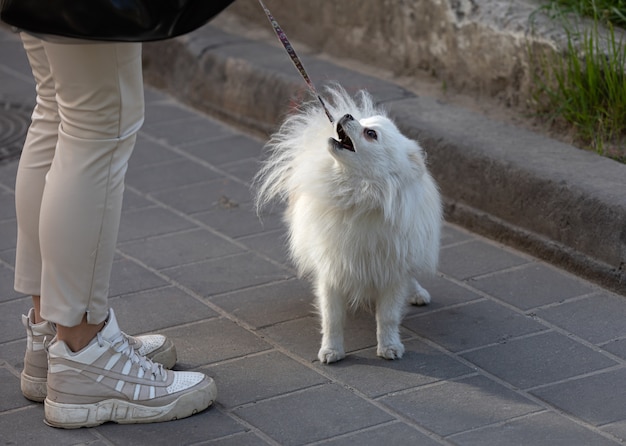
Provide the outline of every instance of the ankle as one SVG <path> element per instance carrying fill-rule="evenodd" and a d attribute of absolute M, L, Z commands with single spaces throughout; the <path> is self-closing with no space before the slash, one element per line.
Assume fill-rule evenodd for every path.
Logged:
<path fill-rule="evenodd" d="M 57 339 L 64 342 L 72 352 L 77 352 L 85 348 L 103 328 L 105 324 L 104 321 L 98 324 L 88 324 L 85 316 L 79 325 L 72 327 L 68 327 L 57 325 Z"/>
<path fill-rule="evenodd" d="M 44 322 L 44 320 L 41 316 L 40 309 L 41 308 L 40 304 L 41 300 L 40 296 L 32 296 L 33 306 L 34 311 L 33 312 L 33 319 L 35 320 L 31 321 L 35 324 L 38 324 L 42 322 Z"/>

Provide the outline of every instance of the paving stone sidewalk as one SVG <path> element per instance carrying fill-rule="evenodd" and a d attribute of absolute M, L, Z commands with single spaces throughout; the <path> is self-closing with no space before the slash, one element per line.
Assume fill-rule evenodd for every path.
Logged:
<path fill-rule="evenodd" d="M 14 201 L 15 161 L 0 163 L 0 436 L 3 444 L 176 445 L 382 445 L 611 445 L 626 441 L 626 300 L 547 264 L 448 224 L 444 229 L 439 274 L 423 281 L 435 300 L 428 307 L 410 307 L 401 329 L 407 351 L 401 361 L 386 361 L 375 357 L 374 317 L 364 312 L 350 316 L 346 336 L 348 357 L 335 365 L 322 365 L 315 359 L 320 337 L 309 285 L 295 277 L 284 251 L 284 232 L 277 209 L 259 221 L 251 206 L 250 179 L 256 171 L 263 142 L 182 105 L 163 93 L 147 88 L 147 117 L 129 167 L 123 215 L 111 285 L 111 303 L 124 330 L 132 334 L 159 331 L 173 338 L 179 353 L 178 370 L 200 370 L 215 378 L 220 394 L 217 404 L 208 411 L 180 421 L 148 425 L 123 426 L 112 424 L 72 431 L 58 430 L 43 425 L 43 405 L 29 402 L 20 394 L 19 381 L 26 339 L 19 315 L 28 312 L 31 299 L 12 290 L 16 227 Z M 26 59 L 15 36 L 0 28 L 0 103 L 18 104 L 26 109 L 33 105 L 33 85 Z M 0 128 L 0 139 L 10 128 Z"/>

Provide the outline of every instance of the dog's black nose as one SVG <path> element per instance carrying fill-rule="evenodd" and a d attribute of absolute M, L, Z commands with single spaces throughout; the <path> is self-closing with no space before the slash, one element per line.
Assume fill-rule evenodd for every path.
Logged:
<path fill-rule="evenodd" d="M 353 116 L 349 114 L 345 114 L 342 118 L 342 120 L 346 121 L 350 121 L 354 120 L 354 117 Z"/>

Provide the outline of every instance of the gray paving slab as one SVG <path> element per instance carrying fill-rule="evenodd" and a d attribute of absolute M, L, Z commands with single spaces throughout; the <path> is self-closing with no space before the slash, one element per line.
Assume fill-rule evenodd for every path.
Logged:
<path fill-rule="evenodd" d="M 564 411 L 580 419 L 597 426 L 622 421 L 626 416 L 626 406 L 622 403 L 626 397 L 626 387 L 622 384 L 626 378 L 626 370 L 619 369 L 573 379 L 531 391 L 535 395 Z"/>
<path fill-rule="evenodd" d="M 300 280 L 291 279 L 284 281 L 276 282 L 231 293 L 210 297 L 210 301 L 255 329 L 267 326 L 271 326 L 279 323 L 308 316 L 314 312 L 313 299 L 309 285 Z"/>
<path fill-rule="evenodd" d="M 0 191 L 0 221 L 4 220 L 8 220 L 14 218 L 15 216 L 14 195 L 8 191 Z"/>
<path fill-rule="evenodd" d="M 149 193 L 151 198 L 172 208 L 191 215 L 214 210 L 229 209 L 234 209 L 251 202 L 250 188 L 246 185 L 234 179 L 221 177 L 216 177 L 215 179 L 182 187 L 156 192 Z"/>
<path fill-rule="evenodd" d="M 626 421 L 617 421 L 619 422 L 611 423 L 605 425 L 600 429 L 603 431 L 609 433 L 614 436 L 618 438 L 623 438 L 626 434 Z"/>
<path fill-rule="evenodd" d="M 448 306 L 454 306 L 454 305 L 467 303 L 484 297 L 476 291 L 464 285 L 465 284 L 454 281 L 442 274 L 420 278 L 420 283 L 434 296 L 438 298 L 434 300 L 426 307 L 410 307 L 407 313 L 407 318 L 416 315 L 424 314 L 425 311 L 432 312 Z"/>
<path fill-rule="evenodd" d="M 9 319 L 0 324 L 0 344 L 17 340 L 23 338 L 20 332 L 23 331 L 23 326 L 20 317 Z M 23 296 L 21 296 L 15 299 L 10 300 L 2 304 L 2 309 L 7 313 L 16 315 L 25 314 L 32 305 L 31 299 Z"/>
<path fill-rule="evenodd" d="M 180 345 L 178 368 L 194 368 L 237 358 L 270 350 L 273 346 L 254 333 L 242 327 L 235 321 L 225 318 L 211 318 L 195 323 L 177 327 L 163 331 L 175 342 L 178 351 Z"/>
<path fill-rule="evenodd" d="M 190 229 L 192 230 L 161 235 L 120 245 L 120 250 L 134 258 L 156 269 L 163 269 L 188 264 L 213 258 L 218 258 L 243 252 L 243 248 L 235 245 L 227 240 L 207 230 L 199 229 Z M 163 252 L 168 252 L 168 256 L 163 256 Z"/>
<path fill-rule="evenodd" d="M 317 359 L 317 355 L 321 338 L 320 333 L 320 327 L 317 316 L 310 314 L 307 316 L 263 327 L 257 331 L 265 338 L 271 340 L 274 344 L 278 344 L 286 351 L 292 354 L 297 353 L 298 357 L 302 358 L 309 363 L 314 363 Z M 351 341 L 351 347 L 366 348 L 372 345 L 375 341 L 375 334 L 369 333 L 366 339 L 355 338 L 346 336 L 346 340 Z M 356 321 L 352 320 L 347 322 L 352 326 L 356 325 Z M 352 328 L 346 327 L 346 332 Z"/>
<path fill-rule="evenodd" d="M 0 164 L 0 184 L 5 188 L 12 190 L 15 183 L 16 173 L 16 169 L 13 162 L 9 163 Z"/>
<path fill-rule="evenodd" d="M 284 231 L 277 231 L 258 235 L 254 235 L 239 239 L 240 242 L 252 250 L 258 252 L 262 252 L 271 259 L 281 264 L 288 264 L 290 259 Z"/>
<path fill-rule="evenodd" d="M 256 355 L 250 355 L 201 369 L 221 382 L 220 390 L 220 403 L 228 408 L 235 408 L 240 406 L 254 404 L 255 402 L 305 389 L 329 382 L 327 378 L 299 362 L 275 350 L 268 350 Z M 263 380 L 259 381 L 259 371 L 263 371 Z"/>
<path fill-rule="evenodd" d="M 483 376 L 473 376 L 456 380 L 450 380 L 405 393 L 383 397 L 380 401 L 398 411 L 441 436 L 447 436 L 486 425 L 497 423 L 539 411 L 541 407 L 523 396 Z"/>
<path fill-rule="evenodd" d="M 409 307 L 400 332 L 407 351 L 402 361 L 385 361 L 375 356 L 375 320 L 364 310 L 348 316 L 346 334 L 347 359 L 335 365 L 321 365 L 316 358 L 321 334 L 310 283 L 297 277 L 285 255 L 280 207 L 267 211 L 261 222 L 252 207 L 250 180 L 257 168 L 264 141 L 200 113 L 158 90 L 147 88 L 146 120 L 129 171 L 118 246 L 112 275 L 111 302 L 123 329 L 132 334 L 160 331 L 173 339 L 178 349 L 178 370 L 201 370 L 215 378 L 220 394 L 214 408 L 187 419 L 155 425 L 122 426 L 111 424 L 71 432 L 49 428 L 42 422 L 44 408 L 23 398 L 18 387 L 26 339 L 20 316 L 30 308 L 30 298 L 12 291 L 16 226 L 13 207 L 16 160 L 0 164 L 0 438 L 9 445 L 56 444 L 124 445 L 128 444 L 301 445 L 409 445 L 622 444 L 626 439 L 625 379 L 626 369 L 625 298 L 522 253 L 448 223 L 443 230 L 441 263 L 436 276 L 420 278 L 433 297 L 431 306 Z M 32 105 L 33 92 L 20 45 L 13 35 L 0 28 L 0 98 Z M 373 85 L 383 96 L 394 99 L 397 89 Z M 279 53 L 266 58 L 262 53 L 254 56 L 267 65 L 285 56 Z"/>
<path fill-rule="evenodd" d="M 121 296 L 162 287 L 168 285 L 167 281 L 154 272 L 146 269 L 135 261 L 124 258 L 119 258 L 114 261 L 112 272 L 109 293 L 110 297 Z"/>
<path fill-rule="evenodd" d="M 218 177 L 211 170 L 190 160 L 179 158 L 178 159 L 157 164 L 136 167 L 130 170 L 128 185 L 139 191 L 144 191 L 157 192 L 187 185 L 192 185 L 196 183 L 201 183 Z"/>
<path fill-rule="evenodd" d="M 405 424 L 400 422 L 394 422 L 376 426 L 366 429 L 334 438 L 329 441 L 322 443 L 326 445 L 339 446 L 377 446 L 385 444 L 394 445 L 399 445 L 403 444 L 408 445 L 433 446 L 439 444 L 437 441 Z"/>
<path fill-rule="evenodd" d="M 21 371 L 23 367 L 24 352 L 23 337 L 13 341 L 5 342 L 3 341 L 1 350 L 2 354 L 2 358 L 0 360 L 0 364 L 2 364 L 9 368 L 10 371 L 17 370 Z"/>
<path fill-rule="evenodd" d="M 232 130 L 216 121 L 208 122 L 201 116 L 190 116 L 192 117 L 178 119 L 173 121 L 159 122 L 153 124 L 147 121 L 143 128 L 145 132 L 158 141 L 168 144 L 173 147 L 181 147 L 203 143 L 208 144 L 210 141 L 233 137 L 234 134 Z"/>
<path fill-rule="evenodd" d="M 128 172 L 140 171 L 144 168 L 154 165 L 176 160 L 179 159 L 179 155 L 170 149 L 165 143 L 146 138 L 145 136 L 140 135 L 137 139 L 131 160 L 129 162 Z"/>
<path fill-rule="evenodd" d="M 581 295 L 593 292 L 595 288 L 586 286 L 575 277 L 562 272 L 543 264 L 530 263 L 516 269 L 499 272 L 472 280 L 472 286 L 486 292 L 523 310 L 561 302 Z"/>
<path fill-rule="evenodd" d="M 391 421 L 393 417 L 388 413 L 373 405 L 368 403 L 343 386 L 335 384 L 325 384 L 260 402 L 235 409 L 234 413 L 256 427 L 266 432 L 279 443 L 285 445 L 300 445 L 331 438 L 335 436 Z"/>
<path fill-rule="evenodd" d="M 0 418 L 0 431 L 2 434 L 2 441 L 8 445 L 30 445 L 43 444 L 66 445 L 87 444 L 92 445 L 103 446 L 107 443 L 103 442 L 95 431 L 86 429 L 80 430 L 63 430 L 51 429 L 43 423 L 44 412 L 42 404 L 31 404 L 24 408 L 15 411 L 3 412 Z"/>
<path fill-rule="evenodd" d="M 559 333 L 551 332 L 542 332 L 534 336 L 518 339 L 469 352 L 461 356 L 490 373 L 519 388 L 525 389 L 563 380 L 576 376 L 586 374 L 618 365 L 616 361 Z"/>
<path fill-rule="evenodd" d="M 626 359 L 626 339 L 618 339 L 603 345 L 602 349 L 615 355 L 622 359 Z"/>
<path fill-rule="evenodd" d="M 487 444 L 495 444 L 501 446 L 527 445 L 540 446 L 558 446 L 587 445 L 600 446 L 613 444 L 613 442 L 599 434 L 585 429 L 574 422 L 550 412 L 542 412 L 533 414 L 493 426 L 450 437 L 456 444 L 464 446 L 481 446 Z"/>
<path fill-rule="evenodd" d="M 517 254 L 506 250 L 500 249 L 490 244 L 474 239 L 466 242 L 450 246 L 444 246 L 441 251 L 441 265 L 440 270 L 449 275 L 462 279 L 466 279 L 502 270 L 523 264 L 528 263 L 528 259 Z"/>
<path fill-rule="evenodd" d="M 547 330 L 548 329 L 532 318 L 516 312 L 498 303 L 491 300 L 484 299 L 471 302 L 465 305 L 445 308 L 440 311 L 429 312 L 426 308 L 423 313 L 406 319 L 403 325 L 422 336 L 444 346 L 451 351 L 458 352 L 474 349 L 484 346 L 505 342 L 510 339 Z"/>
<path fill-rule="evenodd" d="M 154 205 L 154 203 L 144 196 L 138 192 L 131 189 L 127 187 L 124 193 L 123 206 L 122 208 L 123 212 L 126 211 L 136 210 L 150 207 Z"/>
<path fill-rule="evenodd" d="M 253 433 L 249 432 L 240 433 L 221 438 L 211 442 L 210 445 L 223 446 L 263 446 L 269 444 L 258 436 Z"/>
<path fill-rule="evenodd" d="M 230 206 L 224 207 L 220 206 L 209 211 L 194 215 L 194 218 L 205 223 L 218 231 L 235 239 L 262 233 L 267 230 L 276 230 L 284 227 L 281 214 L 276 213 L 268 214 L 264 213 L 261 219 L 258 218 L 252 204 L 245 203 L 234 207 Z"/>
<path fill-rule="evenodd" d="M 213 310 L 202 304 L 199 300 L 175 287 L 168 286 L 155 289 L 150 289 L 140 292 L 110 298 L 111 307 L 116 311 L 116 316 L 120 324 L 129 328 L 128 332 L 133 335 L 162 330 L 168 327 L 176 326 L 203 321 L 210 321 L 219 315 Z M 140 313 L 144 316 L 138 321 L 136 315 Z M 169 309 L 164 313 L 163 308 Z"/>
<path fill-rule="evenodd" d="M 130 210 L 122 213 L 121 219 L 124 223 L 120 228 L 118 238 L 119 242 L 128 242 L 155 236 L 163 235 L 168 233 L 191 229 L 197 227 L 186 218 L 162 207 L 156 206 Z"/>
<path fill-rule="evenodd" d="M 9 219 L 4 221 L 0 222 L 0 250 L 4 250 L 16 247 L 15 246 L 15 239 L 17 234 L 16 227 L 14 223 L 14 219 Z"/>
<path fill-rule="evenodd" d="M 248 159 L 258 159 L 262 152 L 258 139 L 239 134 L 234 136 L 211 140 L 210 143 L 203 141 L 187 145 L 182 149 L 187 153 L 196 157 L 207 161 L 216 166 Z"/>
<path fill-rule="evenodd" d="M 1 402 L 0 400 L 0 412 L 10 411 L 17 408 L 25 407 L 31 405 L 29 401 L 23 398 L 19 386 L 19 378 L 13 375 L 9 369 L 4 367 L 0 367 L 0 390 L 3 397 Z"/>
<path fill-rule="evenodd" d="M 568 332 L 576 335 L 594 344 L 601 344 L 617 339 L 626 337 L 626 309 L 623 297 L 605 293 L 598 293 L 580 299 L 562 303 L 556 306 L 537 310 L 536 315 L 562 328 Z"/>
<path fill-rule="evenodd" d="M 250 183 L 255 175 L 258 171 L 260 164 L 258 160 L 244 159 L 245 160 L 228 163 L 222 166 L 223 170 L 229 174 L 247 183 Z"/>
<path fill-rule="evenodd" d="M 259 256 L 249 252 L 220 258 L 207 260 L 188 265 L 174 267 L 163 271 L 173 280 L 200 295 L 205 296 L 233 291 L 289 278 L 292 274 Z"/>
<path fill-rule="evenodd" d="M 20 296 L 13 288 L 13 270 L 6 266 L 0 264 L 0 302 L 13 300 Z"/>

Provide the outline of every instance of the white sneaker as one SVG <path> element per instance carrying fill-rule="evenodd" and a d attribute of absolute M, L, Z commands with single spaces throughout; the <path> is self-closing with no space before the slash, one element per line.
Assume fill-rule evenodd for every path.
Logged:
<path fill-rule="evenodd" d="M 38 402 L 43 402 L 47 394 L 47 380 L 48 360 L 46 348 L 56 335 L 56 329 L 55 325 L 47 321 L 36 324 L 34 322 L 34 309 L 30 308 L 28 315 L 22 315 L 22 322 L 27 332 L 27 346 L 24 359 L 24 365 L 20 381 L 22 393 L 27 399 Z M 171 368 L 176 364 L 177 354 L 173 342 L 168 338 L 159 334 L 148 334 L 134 337 L 126 334 L 130 344 L 141 356 L 145 356 L 155 362 L 161 363 L 167 368 Z"/>
<path fill-rule="evenodd" d="M 27 331 L 27 346 L 24 358 L 24 366 L 21 376 L 20 383 L 22 392 L 25 397 L 30 400 L 40 402 L 45 399 L 47 390 L 47 379 L 48 361 L 46 349 L 47 345 L 56 335 L 55 325 L 45 321 L 34 325 L 34 311 L 32 308 L 26 316 L 22 315 L 22 321 Z"/>
<path fill-rule="evenodd" d="M 159 422 L 184 418 L 206 409 L 216 400 L 217 392 L 214 381 L 203 373 L 171 371 L 145 357 L 138 354 L 118 327 L 113 310 L 110 310 L 110 315 L 104 327 L 84 349 L 74 354 L 63 341 L 55 341 L 49 345 L 49 364 L 45 405 L 45 422 L 53 427 L 72 428 L 95 426 L 110 421 L 122 424 Z"/>

